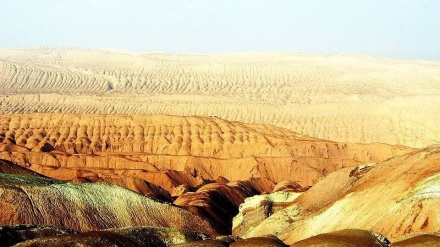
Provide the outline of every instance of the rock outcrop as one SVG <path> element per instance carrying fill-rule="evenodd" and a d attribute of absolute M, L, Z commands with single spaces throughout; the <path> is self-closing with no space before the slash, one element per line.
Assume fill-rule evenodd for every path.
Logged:
<path fill-rule="evenodd" d="M 260 237 L 255 237 L 244 239 L 239 240 L 231 244 L 230 243 L 230 247 L 263 247 L 267 246 L 276 247 L 288 247 L 283 242 L 276 237 L 274 236 L 264 236 Z"/>
<path fill-rule="evenodd" d="M 223 234 L 229 234 L 232 227 L 232 219 L 238 212 L 239 205 L 245 201 L 245 198 L 259 194 L 258 191 L 253 188 L 251 182 L 230 182 L 226 184 L 211 183 L 200 187 L 197 191 L 184 193 L 175 200 L 174 204 L 190 211 L 198 215 L 203 218 L 209 219 L 217 225 L 219 225 L 221 229 L 227 229 Z"/>
<path fill-rule="evenodd" d="M 0 246 L 11 246 L 17 243 L 38 238 L 47 237 L 58 236 L 68 234 L 72 234 L 77 233 L 70 229 L 58 227 L 50 226 L 23 225 L 16 225 L 12 226 L 4 225 L 0 227 Z"/>
<path fill-rule="evenodd" d="M 275 185 L 272 192 L 272 193 L 275 192 L 281 191 L 288 192 L 301 192 L 305 191 L 310 187 L 302 188 L 301 185 L 296 182 L 295 182 L 288 180 L 284 180 Z"/>
<path fill-rule="evenodd" d="M 77 246 L 97 247 L 104 246 L 127 247 L 165 247 L 176 244 L 199 240 L 208 239 L 206 235 L 197 232 L 182 230 L 167 228 L 139 227 L 130 227 L 126 228 L 109 229 L 102 231 L 94 231 L 77 234 L 64 235 L 53 237 L 39 238 L 23 242 L 14 246 L 18 247 L 50 247 Z"/>
<path fill-rule="evenodd" d="M 413 236 L 400 241 L 393 242 L 392 246 L 395 247 L 424 247 L 429 246 L 436 247 L 440 246 L 440 235 L 436 234 L 418 234 L 420 235 Z"/>
<path fill-rule="evenodd" d="M 276 234 L 284 241 L 289 244 L 320 234 L 351 228 L 363 229 L 382 233 L 392 241 L 396 240 L 410 233 L 438 232 L 440 228 L 439 214 L 440 182 L 440 146 L 433 146 L 428 148 L 392 158 L 376 165 L 370 165 L 344 169 L 335 172 L 320 181 L 314 186 L 294 200 L 290 206 L 274 214 L 246 233 L 244 237 L 259 236 L 266 234 Z"/>
<path fill-rule="evenodd" d="M 174 245 L 171 246 L 173 247 L 226 247 L 230 246 L 226 243 L 222 241 L 218 240 L 203 240 L 201 241 L 194 241 L 186 243 Z"/>
<path fill-rule="evenodd" d="M 390 241 L 380 234 L 373 232 L 362 230 L 352 229 L 348 229 L 335 232 L 320 234 L 293 244 L 291 247 L 359 247 L 390 247 L 391 245 Z"/>
<path fill-rule="evenodd" d="M 240 205 L 239 212 L 233 219 L 232 233 L 235 235 L 242 235 L 275 213 L 288 206 L 302 193 L 298 192 L 289 192 L 279 191 L 270 194 L 262 195 L 258 195 L 251 197 L 245 199 L 244 203 Z"/>
<path fill-rule="evenodd" d="M 213 228 L 210 223 L 186 210 L 148 198 L 121 187 L 105 183 L 88 183 L 78 184 L 66 183 L 46 178 L 0 173 L 0 220 L 0 224 L 10 225 L 23 224 L 59 226 L 81 231 L 88 231 L 119 227 L 134 226 L 145 226 L 168 227 L 204 232 L 212 236 L 218 235 L 218 229 Z"/>

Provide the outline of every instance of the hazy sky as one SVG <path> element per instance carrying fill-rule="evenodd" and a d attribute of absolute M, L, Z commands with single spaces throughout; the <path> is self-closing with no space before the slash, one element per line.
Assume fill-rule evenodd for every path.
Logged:
<path fill-rule="evenodd" d="M 218 53 L 248 51 L 282 51 L 300 53 L 333 53 L 348 52 L 402 58 L 440 60 L 440 0 L 194 0 L 0 0 L 0 46 L 5 48 L 47 46 L 70 46 L 86 48 L 114 48 L 135 51 L 160 51 L 178 53 Z"/>

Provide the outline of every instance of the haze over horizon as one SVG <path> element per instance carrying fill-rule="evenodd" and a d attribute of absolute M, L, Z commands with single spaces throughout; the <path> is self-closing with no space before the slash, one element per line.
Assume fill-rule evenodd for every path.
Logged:
<path fill-rule="evenodd" d="M 3 10 L 0 21 L 6 25 L 0 26 L 0 48 L 25 48 L 41 46 L 57 47 L 67 46 L 92 49 L 109 48 L 141 52 L 160 51 L 170 53 L 198 53 L 269 52 L 316 53 L 332 54 L 339 53 L 359 53 L 377 56 L 403 59 L 432 60 L 440 61 L 440 18 L 437 14 L 440 9 L 440 2 L 431 0 L 417 1 L 363 1 L 349 2 L 340 0 L 331 2 L 319 0 L 303 2 L 282 0 L 274 1 L 261 0 L 217 1 L 210 0 L 182 1 L 171 0 L 163 1 L 122 1 L 82 0 L 73 2 L 46 0 L 36 2 L 0 0 Z"/>

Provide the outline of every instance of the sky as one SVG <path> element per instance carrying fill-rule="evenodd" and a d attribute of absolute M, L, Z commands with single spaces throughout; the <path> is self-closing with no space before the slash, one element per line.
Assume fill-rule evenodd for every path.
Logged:
<path fill-rule="evenodd" d="M 434 0 L 0 0 L 0 48 L 25 48 L 41 46 L 65 46 L 94 49 L 101 48 L 110 48 L 142 52 L 197 53 L 205 54 L 239 52 L 278 52 L 334 54 L 341 53 L 360 53 L 377 56 L 407 59 L 420 59 L 440 61 L 440 0 Z"/>

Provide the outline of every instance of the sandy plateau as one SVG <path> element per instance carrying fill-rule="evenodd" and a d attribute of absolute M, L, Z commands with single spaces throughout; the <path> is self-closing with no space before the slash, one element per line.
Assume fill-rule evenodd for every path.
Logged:
<path fill-rule="evenodd" d="M 217 55 L 180 55 L 66 48 L 0 49 L 0 246 L 290 246 L 440 246 L 440 129 L 440 62 L 394 60 L 351 54 L 315 55 L 279 53 L 252 53 Z"/>
<path fill-rule="evenodd" d="M 420 148 L 440 142 L 440 134 L 436 124 L 440 121 L 440 63 L 434 62 L 395 60 L 350 54 L 328 55 L 314 55 L 279 53 L 252 53 L 217 55 L 194 55 L 148 54 L 98 50 L 88 50 L 61 48 L 37 48 L 39 49 L 0 50 L 0 113 L 22 113 L 49 112 L 95 114 L 164 114 L 186 116 L 215 116 L 228 120 L 254 124 L 268 124 L 289 129 L 300 134 L 333 141 L 362 143 L 379 142 Z"/>

